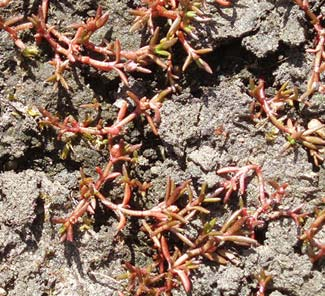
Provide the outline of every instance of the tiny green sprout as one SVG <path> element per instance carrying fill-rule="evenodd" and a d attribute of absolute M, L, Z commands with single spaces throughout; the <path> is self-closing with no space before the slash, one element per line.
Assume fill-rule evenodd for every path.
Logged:
<path fill-rule="evenodd" d="M 192 270 L 199 268 L 200 264 L 196 264 L 191 261 L 187 261 L 185 265 L 187 269 Z"/>
<path fill-rule="evenodd" d="M 295 145 L 296 144 L 296 140 L 289 135 L 288 134 L 287 139 L 288 143 L 291 145 Z"/>
<path fill-rule="evenodd" d="M 131 273 L 130 272 L 126 272 L 121 274 L 120 274 L 115 277 L 115 279 L 119 281 L 129 279 L 131 277 Z"/>
<path fill-rule="evenodd" d="M 80 39 L 80 43 L 83 44 L 88 42 L 91 36 L 91 32 L 88 32 L 86 29 L 82 34 L 81 38 Z"/>
<path fill-rule="evenodd" d="M 61 237 L 65 232 L 66 234 L 67 229 L 63 223 L 62 225 L 59 229 L 58 231 Z"/>
<path fill-rule="evenodd" d="M 272 142 L 278 137 L 279 131 L 276 127 L 272 127 L 271 130 L 270 130 L 265 133 L 265 137 L 266 141 L 271 142 Z"/>
<path fill-rule="evenodd" d="M 166 50 L 168 49 L 175 45 L 177 41 L 177 38 L 167 39 L 165 38 L 161 40 L 159 44 L 155 46 L 154 51 L 157 54 L 164 57 L 168 57 L 169 58 L 171 54 Z"/>
<path fill-rule="evenodd" d="M 72 145 L 70 141 L 66 143 L 60 155 L 60 157 L 62 160 L 66 160 L 70 152 L 70 151 L 74 150 L 72 149 Z"/>
<path fill-rule="evenodd" d="M 41 114 L 38 109 L 35 106 L 31 106 L 30 108 L 29 106 L 26 112 L 29 116 L 34 117 L 42 116 L 41 115 Z"/>
<path fill-rule="evenodd" d="M 194 27 L 190 25 L 188 25 L 184 27 L 184 31 L 190 34 L 194 29 Z"/>
<path fill-rule="evenodd" d="M 104 139 L 96 138 L 94 142 L 95 147 L 100 150 L 104 149 L 107 145 L 109 141 L 108 139 Z"/>
<path fill-rule="evenodd" d="M 283 83 L 279 90 L 279 92 L 283 92 L 287 89 L 289 82 L 290 81 L 287 81 Z"/>
<path fill-rule="evenodd" d="M 203 201 L 206 194 L 206 191 L 208 186 L 207 182 L 205 182 L 201 185 L 200 193 L 200 197 L 202 197 Z"/>
<path fill-rule="evenodd" d="M 93 135 L 88 133 L 83 133 L 82 135 L 83 139 L 84 139 L 91 142 L 96 141 L 97 138 Z"/>
<path fill-rule="evenodd" d="M 14 112 L 9 113 L 14 117 L 20 119 L 22 117 L 20 113 L 14 111 Z"/>
<path fill-rule="evenodd" d="M 168 51 L 157 48 L 155 48 L 155 53 L 158 55 L 169 58 L 171 54 Z"/>
<path fill-rule="evenodd" d="M 49 194 L 42 192 L 41 192 L 39 197 L 46 203 L 44 204 L 49 204 L 51 203 L 53 198 Z"/>
<path fill-rule="evenodd" d="M 13 93 L 9 93 L 7 96 L 8 100 L 11 101 L 16 101 L 17 99 L 16 95 Z"/>
<path fill-rule="evenodd" d="M 139 154 L 137 150 L 136 149 L 133 153 L 132 158 L 132 163 L 139 163 Z"/>
<path fill-rule="evenodd" d="M 187 11 L 186 13 L 186 17 L 193 18 L 197 15 L 196 12 L 192 11 Z"/>
<path fill-rule="evenodd" d="M 84 217 L 82 218 L 83 222 L 82 220 L 83 223 L 79 228 L 81 232 L 85 232 L 92 228 L 92 226 L 94 222 L 94 220 L 90 218 L 86 217 Z"/>
<path fill-rule="evenodd" d="M 26 47 L 22 52 L 22 55 L 25 57 L 29 58 L 33 58 L 39 55 L 40 53 L 39 49 L 35 46 L 30 46 Z"/>
<path fill-rule="evenodd" d="M 214 218 L 208 222 L 204 224 L 203 230 L 204 234 L 209 234 L 213 229 L 216 224 L 217 220 L 218 219 Z"/>
<path fill-rule="evenodd" d="M 274 98 L 275 102 L 278 98 L 279 99 L 288 103 L 291 108 L 294 104 L 294 101 L 297 101 L 299 97 L 298 90 L 296 87 L 292 88 L 288 88 L 289 82 L 285 82 L 276 93 L 275 97 Z"/>

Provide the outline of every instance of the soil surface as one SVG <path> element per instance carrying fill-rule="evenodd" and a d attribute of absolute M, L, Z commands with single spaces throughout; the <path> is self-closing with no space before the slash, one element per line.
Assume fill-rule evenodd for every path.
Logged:
<path fill-rule="evenodd" d="M 46 43 L 40 45 L 40 54 L 32 60 L 22 56 L 3 29 L 0 34 L 0 295 L 43 295 L 94 295 L 99 296 L 116 295 L 127 286 L 127 282 L 118 280 L 118 275 L 125 273 L 123 262 L 128 261 L 137 266 L 147 266 L 152 253 L 150 240 L 140 229 L 140 222 L 133 218 L 120 234 L 115 233 L 118 221 L 112 212 L 99 205 L 89 227 L 81 229 L 76 226 L 74 242 L 60 243 L 59 226 L 51 223 L 51 216 L 66 216 L 78 201 L 80 168 L 88 175 L 96 176 L 95 166 L 103 167 L 107 161 L 107 151 L 90 147 L 88 142 L 78 139 L 73 140 L 73 149 L 65 160 L 60 157 L 64 146 L 51 128 L 39 128 L 40 116 L 34 115 L 34 110 L 41 106 L 63 118 L 70 113 L 77 118 L 85 118 L 85 109 L 80 107 L 96 98 L 103 106 L 102 117 L 108 120 L 116 115 L 115 101 L 126 96 L 127 89 L 116 74 L 98 72 L 88 67 L 74 67 L 64 75 L 70 87 L 69 92 L 44 81 L 52 74 L 53 67 L 47 63 L 54 55 Z M 325 184 L 324 164 L 316 167 L 305 149 L 298 145 L 283 153 L 283 146 L 288 141 L 280 134 L 269 142 L 265 135 L 272 130 L 271 124 L 257 125 L 250 118 L 249 106 L 253 100 L 248 93 L 249 78 L 265 78 L 268 94 L 272 95 L 287 81 L 302 94 L 305 90 L 312 63 L 313 56 L 305 51 L 313 45 L 313 30 L 305 14 L 292 0 L 236 0 L 231 8 L 221 8 L 210 0 L 206 9 L 210 22 L 198 25 L 199 40 L 192 43 L 195 48 L 212 47 L 213 52 L 202 57 L 214 70 L 211 75 L 192 64 L 177 82 L 182 90 L 168 97 L 163 104 L 158 136 L 154 135 L 144 120 L 138 120 L 125 135 L 125 141 L 132 144 L 143 143 L 138 155 L 138 163 L 130 166 L 130 174 L 135 178 L 152 184 L 145 197 L 135 196 L 132 204 L 136 208 L 150 208 L 164 198 L 166 177 L 170 176 L 177 184 L 190 179 L 196 194 L 203 182 L 207 182 L 211 193 L 223 179 L 215 173 L 220 168 L 232 165 L 241 166 L 251 163 L 260 164 L 266 179 L 288 184 L 287 195 L 282 202 L 282 209 L 292 209 L 302 205 L 303 211 L 312 212 L 315 208 L 324 209 Z M 237 257 L 236 264 L 219 265 L 203 260 L 199 268 L 191 272 L 192 296 L 221 296 L 256 295 L 258 287 L 257 275 L 263 270 L 273 278 L 267 289 L 266 296 L 325 296 L 325 259 L 312 263 L 303 244 L 299 239 L 302 230 L 290 218 L 281 218 L 265 224 L 258 232 L 259 247 L 232 248 Z M 136 8 L 140 1 L 89 1 L 51 1 L 48 22 L 63 30 L 70 24 L 82 21 L 95 14 L 99 2 L 110 14 L 109 23 L 93 35 L 93 41 L 98 43 L 104 38 L 110 41 L 120 39 L 123 48 L 135 49 L 147 43 L 145 31 L 129 33 L 134 17 L 129 14 L 130 8 Z M 130 89 L 139 95 L 151 97 L 167 86 L 164 72 L 153 66 L 154 74 L 129 74 Z M 325 122 L 324 95 L 314 95 L 308 108 L 293 110 L 293 115 L 305 122 L 314 117 Z M 22 1 L 18 0 L 1 9 L 0 13 L 3 18 L 19 14 L 27 17 L 36 12 L 40 1 Z M 238 204 L 239 198 L 234 196 L 228 208 L 212 205 L 210 215 L 216 217 L 220 226 Z M 245 201 L 249 207 L 255 207 L 257 198 L 257 179 L 251 177 Z M 105 189 L 113 201 L 121 200 L 124 191 L 118 185 Z M 22 38 L 28 45 L 33 43 L 33 30 L 22 33 Z M 325 13 L 321 0 L 311 4 L 318 13 Z M 172 295 L 186 295 L 181 285 Z M 186 57 L 179 47 L 179 66 Z M 321 229 L 317 236 L 325 240 L 325 230 Z M 313 217 L 305 219 L 303 226 L 310 225 Z M 222 128 L 226 135 L 215 133 L 216 128 Z"/>

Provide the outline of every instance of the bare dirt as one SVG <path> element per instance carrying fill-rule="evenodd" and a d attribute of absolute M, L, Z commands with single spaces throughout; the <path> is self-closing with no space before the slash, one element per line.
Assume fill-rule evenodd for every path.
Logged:
<path fill-rule="evenodd" d="M 93 150 L 83 141 L 73 142 L 73 151 L 65 161 L 59 157 L 64 145 L 56 139 L 56 133 L 50 129 L 41 130 L 38 125 L 39 117 L 29 115 L 35 106 L 41 106 L 63 117 L 69 114 L 82 118 L 85 111 L 79 106 L 91 102 L 94 97 L 103 105 L 103 117 L 109 118 L 115 112 L 113 104 L 119 97 L 126 97 L 127 89 L 116 75 L 97 72 L 86 67 L 75 67 L 65 76 L 72 90 L 53 89 L 53 85 L 43 82 L 51 75 L 53 68 L 46 62 L 53 56 L 49 46 L 42 45 L 40 55 L 32 60 L 22 57 L 5 32 L 0 30 L 0 289 L 0 295 L 48 296 L 53 295 L 116 295 L 127 284 L 115 278 L 125 272 L 122 263 L 128 261 L 144 267 L 150 258 L 150 240 L 139 229 L 139 223 L 134 219 L 118 236 L 115 229 L 118 222 L 113 213 L 99 207 L 88 231 L 76 231 L 74 243 L 59 243 L 58 225 L 51 224 L 51 217 L 68 214 L 78 197 L 79 168 L 83 167 L 88 175 L 95 175 L 95 166 L 103 166 L 107 160 L 107 152 Z M 178 82 L 183 91 L 169 97 L 163 104 L 159 137 L 154 136 L 144 121 L 139 121 L 125 138 L 128 143 L 142 143 L 138 164 L 132 167 L 132 175 L 143 181 L 151 182 L 152 186 L 144 200 L 136 200 L 136 205 L 148 208 L 163 199 L 166 179 L 168 175 L 177 183 L 190 179 L 195 189 L 206 180 L 211 191 L 222 180 L 216 173 L 217 169 L 225 166 L 255 163 L 261 166 L 266 179 L 289 183 L 288 194 L 283 201 L 283 208 L 294 208 L 302 204 L 305 211 L 323 207 L 322 200 L 325 193 L 325 166 L 315 167 L 305 149 L 298 145 L 284 154 L 280 152 L 287 139 L 280 135 L 272 142 L 267 141 L 265 135 L 272 127 L 268 124 L 257 128 L 250 118 L 249 106 L 253 99 L 247 93 L 249 78 L 265 78 L 270 95 L 286 81 L 298 88 L 300 95 L 305 91 L 307 78 L 311 68 L 312 55 L 305 52 L 312 45 L 313 31 L 303 11 L 289 0 L 239 0 L 230 8 L 221 8 L 215 4 L 208 5 L 208 14 L 213 21 L 199 27 L 197 47 L 213 47 L 213 52 L 203 57 L 214 71 L 211 75 L 191 65 Z M 191 273 L 193 296 L 219 296 L 256 295 L 257 289 L 256 275 L 263 269 L 273 277 L 267 291 L 268 296 L 325 296 L 325 260 L 312 264 L 299 237 L 301 230 L 291 219 L 283 218 L 266 224 L 259 234 L 260 247 L 234 249 L 239 259 L 239 264 L 218 265 L 202 260 L 203 264 Z M 128 11 L 140 1 L 106 1 L 99 2 L 110 14 L 110 21 L 94 37 L 94 41 L 120 39 L 123 48 L 137 48 L 144 44 L 147 35 L 140 33 L 128 33 L 133 20 Z M 50 1 L 49 23 L 61 28 L 94 15 L 99 1 Z M 151 75 L 129 75 L 131 89 L 139 95 L 151 96 L 166 86 L 163 72 L 158 71 Z M 26 16 L 36 12 L 39 1 L 13 1 L 10 5 L 0 11 L 3 17 L 22 13 Z M 304 111 L 296 110 L 299 117 L 306 121 L 310 118 L 325 120 L 324 95 L 316 95 L 311 106 Z M 248 187 L 247 202 L 253 206 L 256 198 L 256 180 Z M 218 221 L 223 221 L 231 214 L 231 208 L 220 210 L 213 208 L 211 215 L 218 215 Z M 112 199 L 119 200 L 123 192 L 118 186 L 109 192 Z M 323 1 L 311 2 L 319 12 L 324 12 Z M 229 136 L 215 135 L 215 129 L 222 126 Z M 33 43 L 33 33 L 23 34 L 23 41 Z M 186 295 L 181 286 L 172 295 Z M 324 228 L 318 235 L 325 237 Z M 312 219 L 306 219 L 307 226 Z"/>

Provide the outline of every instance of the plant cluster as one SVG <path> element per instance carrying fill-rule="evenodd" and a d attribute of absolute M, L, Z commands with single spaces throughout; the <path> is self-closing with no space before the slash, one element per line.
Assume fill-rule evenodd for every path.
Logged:
<path fill-rule="evenodd" d="M 137 17 L 130 31 L 138 30 L 147 25 L 157 44 L 155 50 L 156 54 L 164 57 L 167 59 L 165 63 L 159 63 L 162 67 L 167 69 L 169 81 L 172 83 L 177 76 L 173 74 L 172 48 L 177 42 L 181 43 L 187 54 L 187 57 L 182 67 L 183 72 L 193 60 L 200 68 L 202 68 L 209 73 L 213 73 L 210 67 L 199 55 L 213 51 L 211 48 L 195 49 L 191 46 L 188 37 L 195 39 L 199 39 L 195 32 L 195 22 L 207 22 L 211 20 L 206 17 L 202 9 L 207 4 L 202 0 L 184 0 L 180 1 L 168 0 L 164 0 L 160 1 L 145 1 L 143 6 L 130 12 Z M 166 20 L 169 28 L 162 38 L 158 36 L 160 29 L 159 27 L 155 25 L 155 19 L 162 18 Z M 216 1 L 223 6 L 228 6 L 231 4 L 226 1 Z"/>
<path fill-rule="evenodd" d="M 277 131 L 284 133 L 288 142 L 284 148 L 286 149 L 298 143 L 303 145 L 309 152 L 316 166 L 319 166 L 319 163 L 324 161 L 325 145 L 325 125 L 318 119 L 312 119 L 307 123 L 307 128 L 299 124 L 298 120 L 294 120 L 286 116 L 280 117 L 280 112 L 286 109 L 287 105 L 293 107 L 294 103 L 298 100 L 298 95 L 295 89 L 287 89 L 287 84 L 284 84 L 277 92 L 274 97 L 270 98 L 267 97 L 265 91 L 265 84 L 263 80 L 259 80 L 257 86 L 252 80 L 250 87 L 250 95 L 257 100 L 251 104 L 251 112 L 253 120 L 261 120 L 264 114 L 276 129 L 274 133 L 276 135 Z M 272 134 L 268 136 L 272 139 Z"/>
<path fill-rule="evenodd" d="M 150 238 L 153 255 L 152 263 L 144 267 L 137 267 L 125 261 L 126 273 L 120 277 L 128 280 L 128 286 L 118 295 L 171 295 L 173 289 L 181 284 L 186 292 L 190 292 L 192 285 L 190 275 L 206 259 L 221 264 L 238 263 L 237 255 L 228 248 L 233 245 L 245 247 L 257 246 L 256 230 L 272 220 L 284 217 L 292 218 L 298 226 L 302 226 L 303 219 L 313 213 L 302 213 L 302 206 L 287 210 L 281 209 L 281 201 L 286 195 L 287 184 L 267 183 L 264 179 L 261 167 L 253 163 L 242 167 L 231 166 L 219 169 L 216 174 L 226 177 L 213 192 L 208 193 L 205 183 L 197 195 L 189 179 L 178 186 L 168 177 L 164 200 L 151 208 L 139 209 L 133 207 L 132 198 L 134 191 L 145 192 L 150 188 L 150 184 L 130 178 L 128 169 L 131 163 L 136 162 L 134 154 L 142 145 L 129 145 L 122 139 L 131 123 L 140 118 L 145 118 L 154 134 L 158 136 L 158 128 L 160 121 L 160 109 L 165 98 L 179 89 L 175 81 L 179 78 L 174 66 L 173 49 L 178 42 L 186 53 L 182 68 L 184 72 L 193 60 L 199 67 L 211 74 L 211 68 L 200 56 L 213 50 L 209 48 L 194 49 L 191 41 L 197 39 L 195 23 L 211 21 L 203 11 L 207 4 L 205 0 L 145 0 L 139 8 L 130 11 L 136 17 L 130 31 L 147 28 L 150 34 L 149 43 L 141 48 L 133 51 L 123 50 L 118 39 L 112 43 L 93 44 L 91 36 L 108 22 L 108 15 L 99 6 L 95 16 L 82 23 L 70 25 L 76 31 L 70 36 L 47 24 L 49 0 L 43 0 L 37 14 L 30 17 L 26 23 L 21 16 L 3 20 L 0 16 L 0 29 L 4 29 L 26 57 L 33 57 L 39 51 L 33 46 L 27 46 L 19 37 L 19 31 L 34 29 L 36 44 L 45 40 L 55 53 L 51 64 L 55 69 L 54 74 L 47 79 L 68 89 L 69 85 L 62 74 L 73 65 L 87 65 L 101 71 L 116 71 L 124 84 L 128 86 L 127 72 L 136 71 L 151 74 L 150 64 L 155 63 L 166 72 L 169 86 L 149 99 L 128 91 L 128 98 L 121 103 L 115 121 L 110 125 L 98 116 L 94 119 L 87 118 L 80 122 L 70 115 L 63 120 L 40 107 L 41 127 L 49 126 L 57 130 L 58 138 L 66 144 L 61 158 L 66 158 L 75 138 L 82 138 L 93 146 L 99 144 L 102 149 L 107 149 L 109 156 L 104 168 L 96 167 L 97 178 L 89 177 L 81 169 L 80 191 L 78 204 L 67 217 L 53 217 L 52 222 L 60 225 L 61 241 L 73 241 L 75 226 L 82 223 L 82 217 L 87 214 L 94 215 L 98 201 L 113 212 L 119 221 L 115 231 L 120 232 L 127 224 L 129 217 L 140 218 L 143 232 Z M 287 83 L 271 98 L 266 95 L 264 81 L 260 80 L 257 85 L 251 82 L 250 93 L 255 100 L 250 108 L 254 120 L 261 120 L 263 115 L 288 138 L 288 147 L 298 143 L 306 147 L 317 166 L 324 160 L 325 144 L 325 125 L 318 119 L 311 119 L 305 128 L 298 120 L 279 116 L 283 111 L 297 103 L 304 102 L 316 91 L 323 93 L 325 89 L 321 82 L 321 75 L 325 68 L 324 38 L 325 32 L 320 19 L 310 9 L 307 1 L 293 0 L 304 10 L 311 20 L 317 35 L 312 74 L 307 86 L 307 90 L 300 98 L 296 90 L 287 88 Z M 245 196 L 247 189 L 247 179 L 252 179 L 252 174 L 256 174 L 258 197 L 255 208 L 248 208 L 241 199 L 238 209 L 233 211 L 225 221 L 217 221 L 209 207 L 211 203 L 218 204 L 222 208 L 230 203 L 235 196 Z M 316 213 L 315 220 L 303 230 L 299 238 L 304 242 L 313 262 L 325 257 L 325 246 L 316 235 L 325 223 L 325 210 Z M 106 197 L 104 188 L 108 183 L 115 184 L 119 181 L 125 190 L 120 204 Z M 263 271 L 257 276 L 259 287 L 258 296 L 265 295 L 266 287 L 272 278 Z M 99 102 L 82 106 L 100 111 L 101 107 Z M 228 7 L 232 3 L 226 0 L 216 0 L 217 5 Z M 190 228 L 199 219 L 200 225 L 195 234 L 191 233 Z M 0 1 L 0 7 L 5 7 L 10 1 Z"/>
<path fill-rule="evenodd" d="M 303 242 L 307 245 L 308 253 L 312 261 L 315 262 L 323 257 L 325 257 L 325 243 L 320 240 L 322 239 L 317 238 L 317 234 L 325 224 L 325 211 L 324 209 L 322 210 L 317 210 L 316 212 L 316 216 L 314 220 L 311 224 L 304 232 L 305 233 L 300 236 L 300 240 L 305 241 Z"/>
<path fill-rule="evenodd" d="M 137 187 L 141 190 L 145 190 L 147 185 L 134 180 L 130 180 L 127 175 L 126 169 L 123 170 L 123 178 L 125 185 L 125 196 L 120 208 L 106 201 L 99 190 L 108 182 L 113 180 L 122 174 L 114 171 L 114 164 L 120 161 L 132 161 L 131 155 L 135 151 L 140 148 L 141 144 L 135 145 L 126 145 L 121 137 L 128 124 L 138 117 L 142 115 L 147 119 L 154 133 L 157 133 L 156 123 L 158 125 L 160 118 L 160 112 L 161 100 L 173 91 L 173 87 L 169 87 L 149 100 L 145 97 L 140 99 L 133 92 L 128 92 L 130 98 L 133 100 L 135 107 L 131 113 L 127 114 L 129 104 L 125 101 L 122 103 L 115 122 L 110 126 L 106 126 L 102 120 L 94 122 L 87 120 L 81 123 L 75 120 L 71 115 L 66 117 L 62 123 L 59 118 L 42 108 L 39 109 L 44 118 L 40 123 L 42 126 L 47 125 L 54 127 L 58 131 L 58 140 L 64 140 L 67 147 L 71 147 L 71 142 L 72 138 L 78 135 L 82 136 L 86 141 L 99 143 L 108 148 L 109 154 L 109 159 L 104 169 L 97 167 L 96 170 L 98 177 L 96 181 L 87 177 L 81 172 L 82 178 L 80 184 L 80 189 L 81 197 L 78 205 L 67 219 L 54 219 L 55 222 L 64 224 L 60 231 L 64 234 L 63 240 L 73 241 L 73 225 L 77 222 L 79 217 L 83 216 L 87 212 L 93 214 L 95 209 L 96 202 L 95 198 L 101 199 L 104 204 L 114 210 L 121 219 L 118 229 L 122 229 L 125 223 L 124 211 L 129 211 L 122 208 L 128 205 L 133 187 Z M 153 119 L 149 113 L 152 109 L 154 113 Z"/>
<path fill-rule="evenodd" d="M 12 17 L 6 20 L 0 19 L 0 29 L 4 29 L 14 41 L 17 47 L 22 51 L 23 55 L 30 57 L 37 55 L 38 51 L 35 46 L 27 46 L 19 37 L 19 32 L 33 28 L 36 32 L 35 37 L 37 46 L 44 40 L 50 45 L 54 52 L 54 58 L 49 62 L 55 69 L 54 74 L 46 80 L 61 85 L 68 90 L 69 86 L 62 74 L 72 66 L 80 64 L 87 65 L 103 72 L 114 71 L 119 75 L 124 84 L 128 86 L 128 81 L 126 73 L 135 71 L 150 74 L 151 70 L 147 67 L 151 63 L 155 63 L 167 72 L 168 80 L 172 86 L 178 78 L 174 73 L 172 48 L 179 41 L 188 55 L 181 70 L 185 71 L 189 64 L 193 61 L 207 72 L 212 73 L 211 69 L 207 63 L 201 59 L 201 55 L 212 51 L 212 48 L 193 49 L 188 38 L 199 39 L 195 33 L 195 22 L 205 22 L 210 21 L 201 9 L 207 4 L 202 0 L 162 1 L 144 1 L 143 6 L 130 12 L 137 17 L 130 31 L 134 31 L 148 25 L 151 37 L 148 44 L 136 50 L 123 50 L 119 40 L 110 43 L 106 41 L 101 44 L 95 44 L 90 40 L 93 34 L 107 23 L 109 16 L 108 12 L 103 13 L 102 9 L 99 5 L 95 16 L 82 23 L 77 23 L 69 26 L 75 31 L 71 37 L 52 26 L 47 24 L 49 0 L 43 0 L 36 15 L 29 17 L 27 22 L 22 22 L 23 16 Z M 154 21 L 158 18 L 164 18 L 169 28 L 156 26 Z M 229 6 L 231 2 L 218 0 L 219 5 Z M 1 5 L 3 7 L 9 4 L 9 1 L 3 1 Z"/>
<path fill-rule="evenodd" d="M 318 118 L 310 119 L 306 126 L 300 124 L 298 119 L 289 118 L 285 113 L 286 109 L 299 105 L 299 103 L 310 104 L 307 100 L 316 92 L 323 94 L 325 93 L 325 88 L 321 80 L 325 67 L 325 29 L 322 24 L 323 16 L 321 15 L 317 16 L 310 8 L 309 0 L 294 0 L 295 3 L 303 10 L 309 18 L 316 34 L 315 39 L 315 48 L 308 50 L 309 53 L 313 53 L 315 56 L 312 67 L 312 72 L 307 84 L 307 89 L 300 97 L 296 89 L 288 89 L 288 83 L 286 83 L 276 92 L 275 96 L 271 98 L 267 97 L 265 90 L 265 83 L 261 78 L 256 86 L 253 80 L 250 81 L 250 94 L 255 100 L 251 105 L 251 116 L 253 120 L 261 122 L 263 115 L 273 124 L 275 131 L 268 134 L 268 139 L 273 140 L 279 131 L 286 136 L 288 143 L 285 145 L 284 150 L 299 143 L 307 149 L 315 165 L 318 166 L 324 161 L 325 147 L 325 124 L 321 122 Z"/>
<path fill-rule="evenodd" d="M 104 168 L 95 168 L 98 175 L 96 180 L 86 176 L 81 170 L 80 193 L 80 201 L 71 214 L 64 218 L 53 218 L 52 222 L 61 224 L 61 240 L 73 240 L 73 229 L 75 224 L 82 223 L 81 217 L 87 213 L 94 214 L 97 199 L 105 206 L 113 211 L 119 220 L 116 230 L 121 231 L 126 225 L 128 217 L 135 217 L 142 220 L 142 230 L 147 233 L 152 242 L 152 249 L 155 254 L 152 264 L 144 267 L 133 266 L 130 262 L 125 262 L 126 274 L 120 277 L 128 279 L 129 283 L 127 291 L 134 295 L 168 295 L 178 284 L 175 278 L 179 279 L 187 293 L 192 287 L 190 276 L 191 270 L 198 268 L 204 258 L 220 264 L 231 262 L 236 264 L 238 260 L 235 254 L 229 251 L 229 245 L 233 244 L 247 247 L 259 245 L 255 238 L 255 232 L 257 228 L 262 227 L 269 221 L 283 217 L 290 217 L 300 226 L 303 218 L 309 214 L 301 212 L 301 206 L 291 210 L 284 210 L 279 207 L 282 199 L 285 195 L 288 184 L 282 184 L 272 183 L 273 193 L 267 191 L 261 168 L 257 165 L 252 164 L 242 167 L 228 167 L 220 169 L 216 172 L 221 175 L 231 175 L 213 192 L 208 195 L 204 184 L 200 193 L 196 198 L 189 180 L 184 182 L 177 187 L 171 179 L 167 180 L 166 191 L 164 200 L 150 209 L 135 209 L 131 207 L 132 193 L 135 189 L 144 192 L 150 188 L 150 185 L 128 177 L 127 166 L 123 165 L 122 172 L 114 171 L 114 164 L 121 162 L 126 163 L 132 161 L 131 155 L 140 145 L 127 146 L 122 140 L 115 144 L 114 139 L 119 136 L 122 130 L 126 130 L 126 125 L 142 112 L 132 112 L 126 116 L 127 103 L 118 111 L 117 119 L 113 125 L 109 127 L 98 125 L 91 127 L 79 123 L 70 116 L 62 122 L 45 110 L 40 109 L 45 119 L 40 124 L 50 125 L 57 130 L 59 139 L 66 139 L 67 134 L 80 135 L 88 140 L 92 137 L 98 137 L 102 142 L 104 135 L 110 154 L 108 162 Z M 242 204 L 240 208 L 232 213 L 223 224 L 217 223 L 216 217 L 209 220 L 210 210 L 206 207 L 211 203 L 220 203 L 227 204 L 234 194 L 243 196 L 246 192 L 246 180 L 251 172 L 255 172 L 258 180 L 259 204 L 255 209 L 249 209 Z M 314 262 L 324 256 L 324 248 L 320 241 L 314 237 L 317 232 L 324 222 L 324 216 L 322 212 L 320 216 L 300 238 L 309 245 L 311 258 Z M 118 204 L 106 197 L 102 189 L 107 182 L 112 182 L 120 176 L 124 187 L 124 196 L 122 202 Z M 194 237 L 188 231 L 189 227 L 197 217 L 202 221 L 202 227 Z M 169 88 L 162 93 L 166 95 L 173 90 Z M 178 247 L 174 245 L 175 240 L 179 240 Z M 267 280 L 264 284 L 264 290 Z"/>
<path fill-rule="evenodd" d="M 312 95 L 316 92 L 323 94 L 325 93 L 325 87 L 321 80 L 321 76 L 325 69 L 325 29 L 322 24 L 323 16 L 321 15 L 317 16 L 310 8 L 309 0 L 293 0 L 301 9 L 305 11 L 306 15 L 308 16 L 316 34 L 315 39 L 315 47 L 307 51 L 315 55 L 312 68 L 312 72 L 310 77 L 308 81 L 306 92 L 300 97 L 300 101 L 304 101 L 308 99 Z"/>
<path fill-rule="evenodd" d="M 19 38 L 19 33 L 22 31 L 32 28 L 32 24 L 29 22 L 25 22 L 21 24 L 14 26 L 15 24 L 20 22 L 23 20 L 23 16 L 16 16 L 9 18 L 5 20 L 0 16 L 0 29 L 2 29 L 6 31 L 14 42 L 17 47 L 24 53 L 22 54 L 28 55 L 27 52 L 29 51 L 27 47 L 23 41 Z M 7 1 L 1 1 L 0 3 L 0 7 L 5 7 L 9 4 L 10 0 L 5 0 Z"/>

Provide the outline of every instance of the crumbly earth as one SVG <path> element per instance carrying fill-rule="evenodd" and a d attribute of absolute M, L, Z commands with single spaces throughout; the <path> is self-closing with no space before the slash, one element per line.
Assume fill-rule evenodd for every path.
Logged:
<path fill-rule="evenodd" d="M 86 174 L 95 176 L 95 166 L 104 166 L 108 153 L 93 149 L 83 141 L 73 142 L 73 151 L 65 161 L 59 157 L 63 147 L 51 129 L 41 130 L 38 125 L 39 117 L 33 115 L 34 108 L 41 106 L 63 117 L 69 114 L 82 119 L 86 111 L 79 106 L 91 102 L 94 97 L 103 104 L 103 118 L 112 118 L 117 114 L 113 103 L 119 98 L 125 98 L 127 89 L 115 74 L 100 73 L 85 67 L 72 69 L 66 76 L 71 91 L 56 89 L 45 81 L 51 74 L 53 69 L 47 62 L 52 56 L 51 50 L 43 43 L 40 48 L 40 55 L 32 60 L 22 57 L 4 31 L 0 31 L 0 281 L 0 295 L 48 296 L 53 295 L 115 295 L 127 285 L 116 278 L 125 272 L 122 263 L 127 260 L 138 266 L 144 266 L 150 262 L 150 239 L 139 230 L 139 223 L 132 218 L 126 229 L 116 235 L 117 222 L 115 215 L 99 206 L 89 230 L 76 231 L 74 243 L 59 243 L 58 225 L 51 224 L 51 216 L 63 216 L 71 211 L 78 196 L 79 168 L 84 168 Z M 198 26 L 199 41 L 193 43 L 195 47 L 213 47 L 213 52 L 203 57 L 213 69 L 212 76 L 191 65 L 178 82 L 182 88 L 181 92 L 171 95 L 163 104 L 159 136 L 155 137 L 147 126 L 140 121 L 131 128 L 125 138 L 128 143 L 142 143 L 137 164 L 131 167 L 133 177 L 153 183 L 145 198 L 137 197 L 135 203 L 137 207 L 149 208 L 163 199 L 166 177 L 170 176 L 177 183 L 190 179 L 197 190 L 204 181 L 212 191 L 222 179 L 216 173 L 217 169 L 225 166 L 255 163 L 261 166 L 266 179 L 289 183 L 288 194 L 283 201 L 283 208 L 288 209 L 303 205 L 304 212 L 323 207 L 322 200 L 325 194 L 325 166 L 314 167 L 307 153 L 300 145 L 284 153 L 280 152 L 287 139 L 280 135 L 270 142 L 264 137 L 271 129 L 270 124 L 258 127 L 250 120 L 249 106 L 252 100 L 247 91 L 249 78 L 265 78 L 270 95 L 286 81 L 298 88 L 300 95 L 304 92 L 313 57 L 305 51 L 312 45 L 313 34 L 305 14 L 289 0 L 235 0 L 232 8 L 221 8 L 210 0 L 207 8 L 211 21 Z M 273 276 L 266 295 L 279 296 L 325 295 L 325 260 L 312 264 L 298 237 L 301 230 L 291 219 L 281 218 L 266 225 L 259 233 L 260 246 L 233 250 L 238 258 L 237 264 L 220 265 L 202 260 L 202 265 L 191 273 L 193 296 L 240 296 L 257 295 L 257 275 L 263 270 Z M 142 33 L 128 33 L 133 17 L 127 12 L 141 1 L 98 1 L 50 1 L 49 22 L 61 29 L 94 15 L 99 2 L 111 14 L 108 24 L 93 36 L 94 41 L 120 39 L 123 48 L 132 49 L 145 45 L 146 35 Z M 139 95 L 151 96 L 165 87 L 164 73 L 158 70 L 151 75 L 129 75 L 131 89 Z M 19 14 L 30 15 L 36 12 L 39 1 L 23 1 L 19 0 L 0 10 L 2 17 Z M 324 96 L 318 95 L 313 98 L 311 106 L 298 113 L 305 121 L 309 118 L 325 119 Z M 256 180 L 251 179 L 246 199 L 248 206 L 254 207 L 257 193 Z M 231 209 L 222 210 L 212 207 L 210 217 L 216 216 L 221 223 L 230 215 Z M 113 200 L 119 200 L 124 192 L 118 185 L 106 190 Z M 25 43 L 33 43 L 32 33 L 23 33 Z M 217 135 L 214 130 L 221 126 L 228 136 Z M 172 295 L 186 295 L 181 287 Z M 325 1 L 312 2 L 315 9 Z M 325 238 L 324 228 L 318 235 Z M 325 7 L 318 8 L 324 14 Z M 306 225 L 312 221 L 307 218 Z"/>

